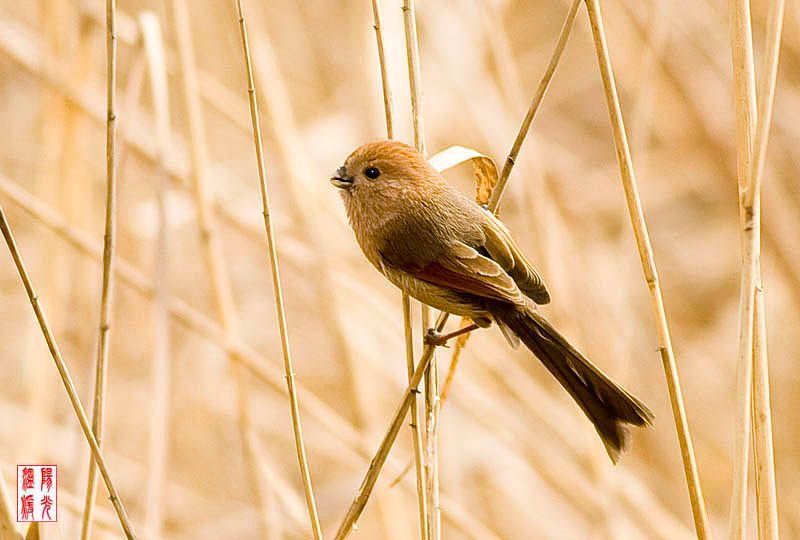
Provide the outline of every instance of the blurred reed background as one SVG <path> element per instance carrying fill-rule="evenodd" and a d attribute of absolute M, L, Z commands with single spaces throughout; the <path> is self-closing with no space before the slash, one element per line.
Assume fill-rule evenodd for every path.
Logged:
<path fill-rule="evenodd" d="M 104 453 L 131 519 L 142 538 L 197 539 L 308 538 L 308 520 L 297 467 L 263 227 L 235 3 L 203 0 L 167 2 L 118 1 L 119 214 Z M 634 449 L 614 468 L 582 413 L 526 350 L 511 351 L 497 330 L 476 332 L 464 351 L 441 420 L 439 449 L 443 539 L 611 538 L 693 538 L 693 526 L 648 295 L 627 216 L 591 34 L 584 7 L 511 179 L 500 214 L 549 286 L 554 302 L 543 310 L 583 352 L 655 410 L 655 430 L 634 432 Z M 264 135 L 265 157 L 305 439 L 323 530 L 330 536 L 351 500 L 406 383 L 400 296 L 361 256 L 328 176 L 357 144 L 386 135 L 370 2 L 247 2 L 248 22 Z M 740 267 L 734 110 L 727 5 L 706 1 L 642 2 L 602 2 L 611 55 L 663 291 L 712 529 L 719 539 L 726 535 L 731 494 Z M 0 1 L 0 199 L 87 411 L 92 409 L 105 203 L 105 14 L 100 0 Z M 432 154 L 455 143 L 477 149 L 503 162 L 552 50 L 569 2 L 451 0 L 417 5 L 427 147 Z M 790 1 L 787 11 L 772 130 L 763 187 L 763 274 L 770 356 L 778 499 L 783 538 L 800 538 L 800 427 L 796 389 L 800 382 L 800 211 L 800 4 Z M 0 471 L 12 495 L 16 463 L 58 463 L 60 537 L 79 539 L 89 453 L 9 256 L 0 254 Z M 407 427 L 399 439 L 352 538 L 406 540 L 418 534 L 413 470 L 397 487 L 388 487 L 413 454 Z M 383 2 L 383 30 L 395 112 L 395 138 L 412 141 L 401 2 Z M 101 482 L 92 538 L 120 538 L 120 529 Z M 761 62 L 767 2 L 753 2 L 756 61 Z M 167 73 L 165 89 L 149 83 L 156 71 L 160 30 Z M 445 175 L 468 194 L 474 190 L 468 165 Z M 453 351 L 441 348 L 437 356 L 444 373 Z"/>

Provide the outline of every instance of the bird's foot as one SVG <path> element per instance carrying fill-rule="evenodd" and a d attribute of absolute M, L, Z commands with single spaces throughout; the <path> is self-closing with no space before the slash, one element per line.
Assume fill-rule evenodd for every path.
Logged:
<path fill-rule="evenodd" d="M 427 345 L 448 347 L 447 343 L 449 340 L 471 332 L 481 327 L 478 324 L 472 323 L 457 330 L 449 333 L 442 333 L 433 328 L 428 329 L 424 337 L 423 342 Z"/>
<path fill-rule="evenodd" d="M 435 347 L 440 346 L 447 347 L 446 343 L 450 336 L 449 334 L 445 334 L 436 330 L 435 328 L 428 328 L 424 336 L 423 341 L 425 345 L 430 345 Z"/>

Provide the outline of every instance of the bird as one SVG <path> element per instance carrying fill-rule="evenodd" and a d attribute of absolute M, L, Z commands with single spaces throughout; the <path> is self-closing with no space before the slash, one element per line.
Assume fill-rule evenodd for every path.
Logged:
<path fill-rule="evenodd" d="M 415 147 L 395 140 L 376 140 L 355 148 L 329 180 L 339 190 L 349 223 L 367 260 L 393 284 L 414 298 L 437 309 L 470 319 L 479 327 L 497 325 L 511 346 L 516 348 L 521 341 L 566 390 L 595 427 L 613 464 L 630 445 L 629 426 L 652 426 L 654 415 L 644 404 L 612 380 L 573 346 L 539 312 L 537 306 L 550 303 L 550 294 L 542 278 L 515 243 L 508 228 L 492 213 L 451 186 Z"/>

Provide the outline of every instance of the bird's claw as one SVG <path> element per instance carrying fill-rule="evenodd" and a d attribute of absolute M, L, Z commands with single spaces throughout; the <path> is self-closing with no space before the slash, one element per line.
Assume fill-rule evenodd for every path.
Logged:
<path fill-rule="evenodd" d="M 425 345 L 440 346 L 446 347 L 447 340 L 446 335 L 438 331 L 434 328 L 429 328 L 425 333 L 423 341 Z"/>

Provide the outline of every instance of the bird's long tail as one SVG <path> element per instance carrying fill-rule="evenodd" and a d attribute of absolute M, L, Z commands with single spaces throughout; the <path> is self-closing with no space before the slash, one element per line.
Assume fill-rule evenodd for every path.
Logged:
<path fill-rule="evenodd" d="M 601 438 L 612 461 L 616 463 L 621 453 L 627 449 L 630 437 L 626 425 L 643 426 L 652 424 L 654 415 L 646 406 L 608 378 L 604 373 L 567 342 L 544 317 L 534 311 L 508 305 L 493 306 L 492 313 L 496 321 L 517 335 L 540 360 L 574 399 L 594 425 Z"/>

